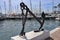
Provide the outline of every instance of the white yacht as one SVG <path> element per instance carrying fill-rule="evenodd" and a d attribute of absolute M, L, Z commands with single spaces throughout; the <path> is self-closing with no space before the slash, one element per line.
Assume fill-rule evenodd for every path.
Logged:
<path fill-rule="evenodd" d="M 60 14 L 58 14 L 56 20 L 60 20 Z"/>

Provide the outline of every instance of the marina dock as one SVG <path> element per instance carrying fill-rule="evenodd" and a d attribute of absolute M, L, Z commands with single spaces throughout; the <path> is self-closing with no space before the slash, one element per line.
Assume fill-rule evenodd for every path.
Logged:
<path fill-rule="evenodd" d="M 22 16 L 7 16 L 9 17 L 6 16 L 4 17 L 0 17 L 0 20 L 4 20 L 3 19 L 5 20 L 10 19 L 22 19 Z M 55 19 L 57 17 L 55 16 L 46 16 L 46 19 Z M 34 19 L 34 17 L 32 16 L 28 16 L 27 19 Z M 38 19 L 41 19 L 41 16 L 37 16 Z"/>

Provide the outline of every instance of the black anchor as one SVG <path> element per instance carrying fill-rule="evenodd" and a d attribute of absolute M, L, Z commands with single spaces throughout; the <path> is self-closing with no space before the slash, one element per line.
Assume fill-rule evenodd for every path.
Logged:
<path fill-rule="evenodd" d="M 21 31 L 20 36 L 24 36 L 25 34 L 24 30 L 25 24 L 27 17 L 28 12 L 39 22 L 41 26 L 40 26 L 39 30 L 35 30 L 34 32 L 38 32 L 45 29 L 41 29 L 43 26 L 45 19 L 45 15 L 43 11 L 41 16 L 42 18 L 42 23 L 41 20 L 38 19 L 30 10 L 27 6 L 28 5 L 26 5 L 22 2 L 21 1 L 20 5 L 22 13 L 22 25 L 23 27 Z M 24 14 L 24 10 L 26 10 L 26 14 Z"/>

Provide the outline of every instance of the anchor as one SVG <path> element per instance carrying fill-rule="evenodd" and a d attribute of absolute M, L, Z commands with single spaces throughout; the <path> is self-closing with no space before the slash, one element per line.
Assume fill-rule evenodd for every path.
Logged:
<path fill-rule="evenodd" d="M 33 13 L 34 12 L 30 11 L 30 9 L 26 6 L 28 5 L 26 5 L 22 2 L 21 1 L 20 5 L 22 13 L 22 26 L 23 26 L 21 31 L 20 36 L 24 36 L 25 34 L 24 30 L 25 26 L 25 23 L 27 18 L 28 12 L 37 20 L 40 24 L 41 25 L 39 29 L 34 31 L 35 32 L 43 31 L 45 29 L 42 29 L 45 19 L 45 15 L 43 11 L 41 17 L 42 17 L 42 21 L 37 18 Z M 24 14 L 24 10 L 26 10 L 26 14 Z"/>

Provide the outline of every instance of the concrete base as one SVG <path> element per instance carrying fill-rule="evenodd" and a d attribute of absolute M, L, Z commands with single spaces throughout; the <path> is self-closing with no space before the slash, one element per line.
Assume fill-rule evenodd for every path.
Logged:
<path fill-rule="evenodd" d="M 27 32 L 25 36 L 23 36 L 23 37 L 18 35 L 10 38 L 12 39 L 10 40 L 43 40 L 50 36 L 49 31 L 45 30 L 45 31 L 36 32 L 32 31 L 31 32 Z"/>
<path fill-rule="evenodd" d="M 54 29 L 55 30 L 50 31 L 50 37 L 51 37 L 55 40 L 60 40 L 60 26 Z"/>

